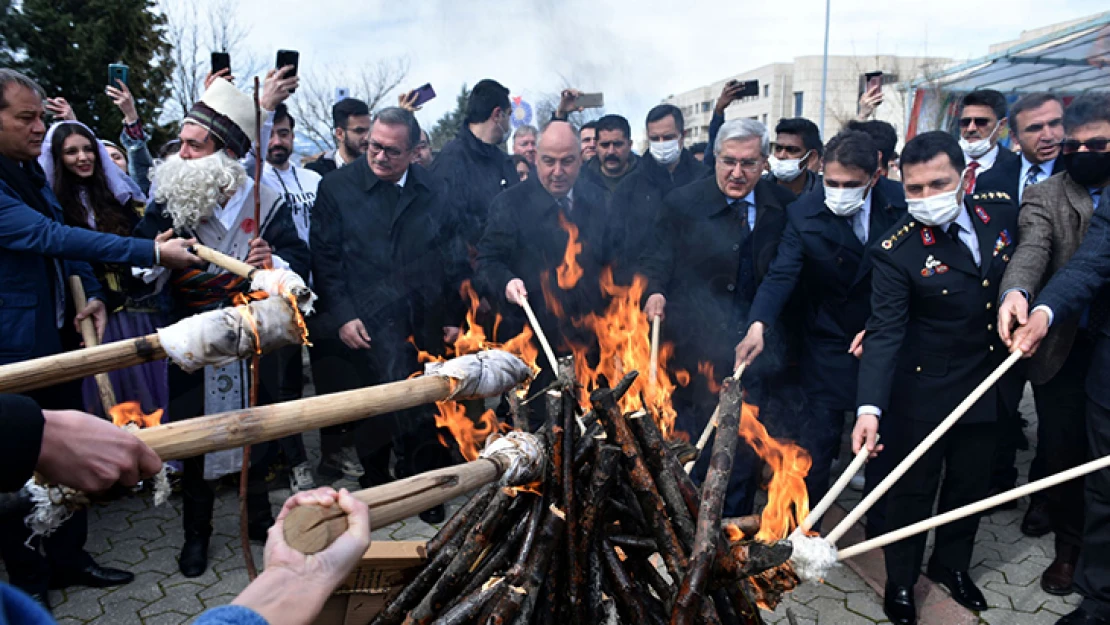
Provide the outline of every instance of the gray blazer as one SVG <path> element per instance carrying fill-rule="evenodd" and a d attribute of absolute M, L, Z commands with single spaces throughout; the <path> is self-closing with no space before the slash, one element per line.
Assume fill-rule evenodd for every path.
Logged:
<path fill-rule="evenodd" d="M 1055 273 L 1063 267 L 1077 250 L 1088 228 L 1095 207 L 1087 189 L 1073 180 L 1064 172 L 1025 190 L 1019 216 L 1019 244 L 1001 282 L 1000 293 L 1015 288 L 1028 292 L 1031 301 Z M 1070 351 L 1078 326 L 1077 320 L 1054 324 L 1035 355 L 1031 359 L 1028 372 L 1028 380 L 1035 384 L 1043 384 L 1052 378 L 1062 367 Z"/>

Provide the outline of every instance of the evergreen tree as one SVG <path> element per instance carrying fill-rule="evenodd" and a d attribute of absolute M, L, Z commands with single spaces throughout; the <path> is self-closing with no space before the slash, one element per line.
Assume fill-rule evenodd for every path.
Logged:
<path fill-rule="evenodd" d="M 123 63 L 129 67 L 129 88 L 134 96 L 141 119 L 148 128 L 154 126 L 156 144 L 168 138 L 168 130 L 157 126 L 163 101 L 169 97 L 172 65 L 164 30 L 164 17 L 158 13 L 154 0 L 26 0 L 16 3 L 11 0 L 0 0 L 0 63 L 24 72 L 39 82 L 49 97 L 65 97 L 73 108 L 78 120 L 88 125 L 99 138 L 116 140 L 122 127 L 122 114 L 105 93 L 109 63 Z"/>
<path fill-rule="evenodd" d="M 455 137 L 462 128 L 466 115 L 466 109 L 470 91 L 464 83 L 457 98 L 455 109 L 442 116 L 428 133 L 433 150 L 439 151 L 449 141 Z"/>

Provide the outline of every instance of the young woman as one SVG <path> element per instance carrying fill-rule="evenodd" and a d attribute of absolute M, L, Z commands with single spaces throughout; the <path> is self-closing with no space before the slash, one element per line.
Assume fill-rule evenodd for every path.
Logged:
<path fill-rule="evenodd" d="M 52 126 L 46 135 L 39 161 L 63 209 L 66 224 L 126 236 L 130 235 L 145 206 L 146 198 L 136 183 L 114 163 L 103 145 L 85 125 L 75 121 L 62 121 Z M 111 264 L 93 265 L 105 293 L 105 303 L 110 313 L 103 340 L 106 343 L 150 334 L 166 322 L 155 301 L 141 301 L 143 283 L 131 275 L 131 267 Z M 147 414 L 168 404 L 167 367 L 165 360 L 136 366 L 110 373 L 118 402 L 138 400 Z M 90 377 L 84 381 L 84 401 L 86 412 L 104 415 L 94 380 Z"/>

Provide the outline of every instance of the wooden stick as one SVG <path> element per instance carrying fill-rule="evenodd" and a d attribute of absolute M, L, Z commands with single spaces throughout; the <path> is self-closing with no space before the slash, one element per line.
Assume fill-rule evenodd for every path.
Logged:
<path fill-rule="evenodd" d="M 869 510 L 917 460 L 931 448 L 1012 366 L 1022 358 L 1023 354 L 1022 350 L 1016 350 L 982 382 L 900 463 L 884 478 L 881 483 L 851 511 L 825 538 L 832 545 Z"/>
<path fill-rule="evenodd" d="M 1046 489 L 1067 481 L 1110 467 L 1110 454 L 1054 475 L 1027 484 L 942 514 L 899 529 L 841 550 L 838 555 L 838 560 L 844 560 L 930 530 L 945 524 L 988 510 L 997 506 Z"/>
<path fill-rule="evenodd" d="M 525 312 L 531 326 L 552 368 L 554 375 L 558 377 L 560 369 L 558 361 L 552 348 L 545 334 L 540 326 L 533 310 L 526 298 L 521 298 L 520 303 Z"/>
<path fill-rule="evenodd" d="M 146 336 L 92 347 L 0 366 L 0 393 L 20 393 L 82 378 L 99 373 L 107 372 L 166 358 L 167 354 L 162 347 L 157 333 Z"/>
<path fill-rule="evenodd" d="M 864 445 L 856 455 L 853 460 L 821 500 L 810 512 L 801 524 L 801 532 L 809 532 L 815 524 L 831 506 L 842 491 L 847 487 L 851 480 L 859 471 L 868 460 L 871 450 Z M 876 436 L 876 446 L 880 437 Z"/>
<path fill-rule="evenodd" d="M 688 474 L 691 473 L 702 451 L 707 444 L 710 436 L 717 425 L 719 419 L 720 405 L 718 404 L 705 428 L 700 436 L 696 445 L 696 450 L 694 459 L 687 463 L 684 468 Z M 741 363 L 732 376 L 733 379 L 739 381 L 747 367 L 747 363 Z"/>
<path fill-rule="evenodd" d="M 110 414 L 110 410 L 118 403 L 111 381 L 107 373 L 97 373 L 94 377 L 100 399 L 106 417 Z M 86 349 L 95 347 L 100 344 L 93 319 L 85 318 L 80 323 L 80 330 Z M 88 302 L 83 285 L 79 276 L 69 276 L 69 285 L 76 309 L 79 313 L 82 306 Z"/>
<path fill-rule="evenodd" d="M 649 381 L 651 385 L 656 385 L 658 374 L 658 363 L 660 343 L 660 334 L 661 318 L 657 315 L 652 321 L 650 361 L 649 376 Z"/>
<path fill-rule="evenodd" d="M 238 259 L 232 257 L 202 244 L 196 244 L 192 250 L 195 255 L 204 260 L 233 274 L 246 279 L 251 279 L 253 275 L 258 269 Z M 254 187 L 257 191 L 258 186 Z"/>

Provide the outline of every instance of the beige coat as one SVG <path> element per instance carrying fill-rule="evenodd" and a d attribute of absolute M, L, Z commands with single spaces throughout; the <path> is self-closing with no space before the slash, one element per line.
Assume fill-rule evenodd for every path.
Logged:
<path fill-rule="evenodd" d="M 1062 268 L 1077 250 L 1088 228 L 1094 209 L 1093 201 L 1087 189 L 1073 180 L 1064 172 L 1025 190 L 1019 217 L 1019 233 L 1018 246 L 1003 278 L 1000 292 L 1015 288 L 1026 290 L 1032 300 L 1054 274 Z M 1078 326 L 1078 320 L 1054 325 L 1029 363 L 1028 378 L 1033 384 L 1043 384 L 1052 378 L 1062 367 L 1070 351 Z"/>

